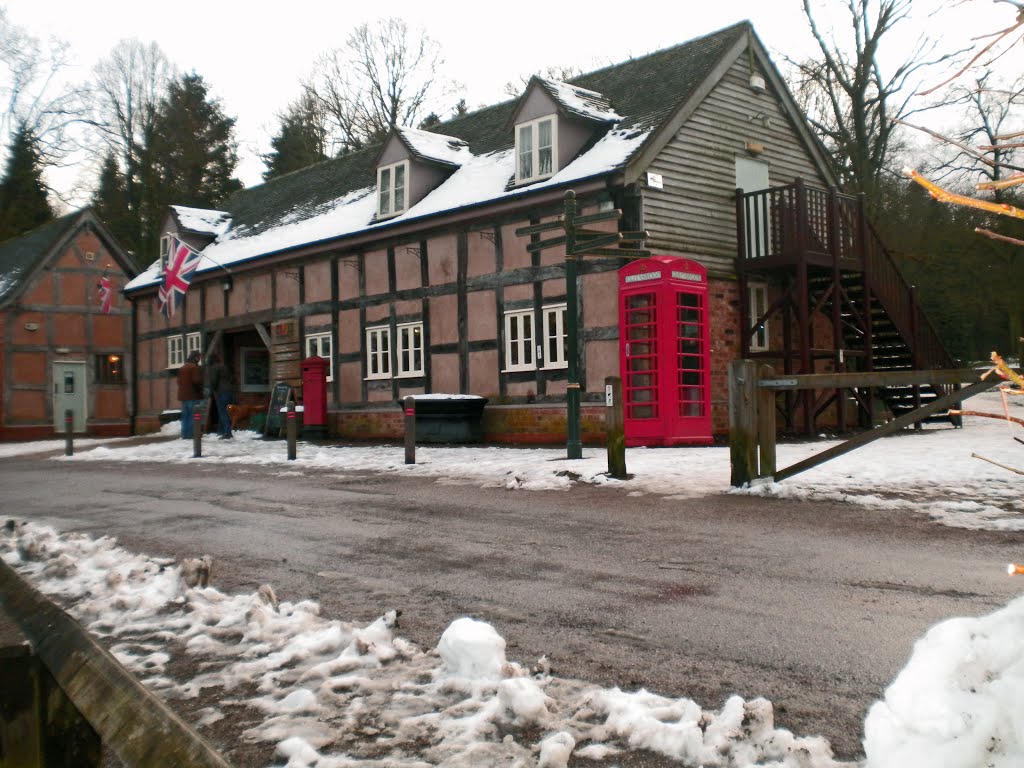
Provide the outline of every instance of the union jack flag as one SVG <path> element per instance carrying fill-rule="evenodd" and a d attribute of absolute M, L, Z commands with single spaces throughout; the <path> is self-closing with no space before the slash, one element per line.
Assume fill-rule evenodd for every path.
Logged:
<path fill-rule="evenodd" d="M 163 283 L 158 290 L 158 303 L 161 313 L 169 318 L 174 316 L 176 308 L 180 305 L 189 287 L 193 275 L 203 255 L 191 249 L 187 244 L 171 237 L 168 261 L 164 269 Z"/>
<path fill-rule="evenodd" d="M 103 314 L 110 314 L 112 307 L 113 291 L 110 278 L 104 273 L 99 280 L 97 288 L 100 307 Z"/>

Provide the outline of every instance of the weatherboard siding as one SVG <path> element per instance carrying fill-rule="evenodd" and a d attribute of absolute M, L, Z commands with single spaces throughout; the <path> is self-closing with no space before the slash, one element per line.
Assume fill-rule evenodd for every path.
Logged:
<path fill-rule="evenodd" d="M 769 164 L 769 185 L 788 185 L 799 176 L 818 186 L 825 184 L 789 117 L 771 89 L 759 95 L 749 87 L 750 72 L 747 56 L 741 56 L 647 170 L 662 175 L 664 189 L 644 188 L 644 226 L 650 234 L 646 245 L 655 252 L 696 257 L 714 274 L 729 275 L 734 272 L 733 261 L 736 255 L 736 218 L 735 211 L 736 157 L 747 157 Z M 759 154 L 748 153 L 747 142 L 762 144 L 764 151 Z"/>

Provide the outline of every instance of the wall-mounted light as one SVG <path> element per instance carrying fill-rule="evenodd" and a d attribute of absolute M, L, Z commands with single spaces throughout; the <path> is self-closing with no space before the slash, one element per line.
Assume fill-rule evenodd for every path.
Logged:
<path fill-rule="evenodd" d="M 745 147 L 746 151 L 751 154 L 756 155 L 760 154 L 764 152 L 764 145 L 759 142 L 749 141 L 745 141 Z"/>
<path fill-rule="evenodd" d="M 228 273 L 221 276 L 221 279 L 220 279 L 222 290 L 226 292 L 231 290 L 233 286 L 233 279 L 232 275 Z"/>
<path fill-rule="evenodd" d="M 24 328 L 28 331 L 37 331 L 39 328 L 39 324 L 32 322 L 26 322 Z"/>

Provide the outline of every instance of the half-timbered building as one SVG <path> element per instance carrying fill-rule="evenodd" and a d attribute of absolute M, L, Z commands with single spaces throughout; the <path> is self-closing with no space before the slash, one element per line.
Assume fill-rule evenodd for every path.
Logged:
<path fill-rule="evenodd" d="M 169 319 L 157 312 L 160 261 L 127 286 L 137 316 L 138 424 L 153 429 L 162 410 L 175 406 L 173 373 L 191 349 L 219 350 L 236 372 L 242 402 L 262 403 L 277 380 L 301 388 L 299 361 L 314 354 L 328 359 L 328 433 L 341 438 L 381 438 L 401 435 L 401 397 L 423 393 L 475 394 L 488 398 L 482 429 L 487 441 L 556 442 L 565 439 L 570 319 L 577 320 L 583 439 L 599 440 L 603 429 L 606 376 L 622 376 L 628 442 L 651 445 L 709 442 L 728 427 L 726 365 L 736 356 L 758 355 L 788 372 L 873 365 L 872 344 L 854 320 L 884 310 L 868 289 L 855 296 L 850 284 L 860 280 L 863 238 L 869 227 L 854 204 L 838 204 L 830 165 L 749 23 L 741 24 L 562 83 L 534 76 L 519 98 L 450 120 L 428 131 L 397 127 L 384 142 L 238 192 L 219 212 L 173 207 L 165 230 L 204 254 L 181 310 Z M 576 197 L 572 215 L 592 232 L 625 233 L 618 244 L 597 246 L 577 260 L 574 283 L 567 285 L 566 239 L 540 225 L 560 221 L 569 191 Z M 799 414 L 834 418 L 837 404 L 793 400 L 787 404 L 790 424 Z"/>
<path fill-rule="evenodd" d="M 65 433 L 70 412 L 73 432 L 97 436 L 124 436 L 132 434 L 131 309 L 120 291 L 138 271 L 110 233 L 90 209 L 82 209 L 0 244 L 0 440 L 37 439 Z"/>

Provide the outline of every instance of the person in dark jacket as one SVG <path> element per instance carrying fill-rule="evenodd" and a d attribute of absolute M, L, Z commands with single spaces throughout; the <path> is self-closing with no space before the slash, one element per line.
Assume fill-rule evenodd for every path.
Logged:
<path fill-rule="evenodd" d="M 215 352 L 210 357 L 207 382 L 210 392 L 216 403 L 218 418 L 218 439 L 229 439 L 233 437 L 228 407 L 233 401 L 233 387 L 230 372 L 219 354 Z"/>
<path fill-rule="evenodd" d="M 202 356 L 199 351 L 194 350 L 188 356 L 184 365 L 179 368 L 177 374 L 178 398 L 181 403 L 181 439 L 193 439 L 193 419 L 196 407 L 201 403 L 203 395 L 203 375 L 199 365 Z"/>

